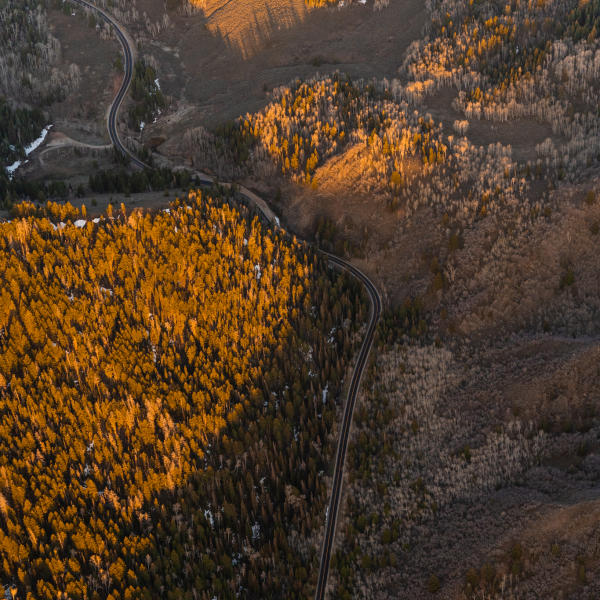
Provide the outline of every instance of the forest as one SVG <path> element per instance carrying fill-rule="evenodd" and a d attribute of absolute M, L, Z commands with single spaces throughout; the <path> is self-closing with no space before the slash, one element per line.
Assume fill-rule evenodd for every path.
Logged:
<path fill-rule="evenodd" d="M 439 565 L 427 557 L 420 537 L 425 529 L 434 538 L 450 505 L 471 506 L 484 501 L 487 495 L 517 480 L 523 471 L 537 464 L 540 456 L 547 448 L 547 438 L 531 424 L 515 419 L 490 431 L 477 432 L 473 417 L 452 402 L 458 390 L 463 367 L 470 360 L 448 344 L 434 343 L 428 336 L 413 329 L 412 336 L 400 327 L 396 344 L 385 344 L 381 327 L 378 357 L 371 371 L 365 401 L 355 415 L 356 430 L 349 451 L 349 490 L 346 513 L 348 518 L 341 533 L 342 540 L 332 563 L 336 572 L 336 597 L 345 600 L 380 596 L 389 584 L 392 573 L 405 583 L 407 589 L 418 586 L 421 597 L 440 591 Z M 459 597 L 480 598 L 485 591 L 493 597 L 501 597 L 501 586 L 509 589 L 510 564 L 497 569 L 489 563 L 481 572 L 481 588 L 478 571 L 475 579 L 470 575 Z M 454 538 L 460 540 L 461 533 L 455 524 L 448 523 Z M 409 328 L 414 313 L 411 307 L 404 319 Z"/>
<path fill-rule="evenodd" d="M 0 441 L 5 450 L 0 457 L 0 580 L 22 598 L 230 598 L 307 597 L 317 575 L 319 545 L 327 498 L 326 473 L 335 448 L 334 428 L 337 398 L 354 345 L 354 325 L 366 318 L 366 306 L 359 285 L 332 270 L 311 248 L 277 231 L 268 230 L 236 199 L 193 191 L 164 210 L 126 212 L 124 205 L 92 220 L 71 205 L 48 203 L 44 209 L 22 207 L 22 216 L 0 226 L 0 278 L 8 283 L 0 292 Z"/>
<path fill-rule="evenodd" d="M 458 0 L 442 0 L 431 4 L 431 22 L 426 29 L 426 36 L 411 46 L 399 71 L 410 80 L 405 90 L 415 102 L 447 86 L 456 89 L 458 94 L 452 105 L 469 119 L 505 122 L 511 119 L 528 118 L 551 125 L 553 134 L 561 140 L 560 146 L 549 138 L 537 146 L 537 167 L 543 167 L 547 178 L 555 182 L 565 178 L 575 182 L 583 171 L 598 162 L 598 155 L 595 149 L 600 135 L 600 122 L 597 111 L 598 75 L 600 63 L 596 2 L 566 2 L 554 0 L 533 3 L 515 0 L 507 4 L 502 2 L 462 2 Z"/>
<path fill-rule="evenodd" d="M 79 199 L 90 193 L 121 193 L 128 194 L 171 189 L 187 189 L 191 184 L 198 185 L 198 179 L 184 169 L 173 170 L 167 167 L 157 168 L 148 168 L 141 171 L 129 171 L 124 167 L 115 166 L 108 169 L 98 169 L 88 176 L 87 186 L 82 183 L 75 185 L 70 182 L 58 179 L 52 180 L 39 180 L 17 176 L 10 178 L 7 173 L 0 172 L 0 209 L 5 209 L 15 216 L 21 216 L 25 214 L 35 214 L 44 217 L 47 201 Z M 35 210 L 31 210 L 31 203 L 35 203 Z"/>
<path fill-rule="evenodd" d="M 600 50 L 593 2 L 585 3 L 550 1 L 533 3 L 516 0 L 512 2 L 441 0 L 431 3 L 423 37 L 410 45 L 403 59 L 399 58 L 398 78 L 366 81 L 335 73 L 291 82 L 270 91 L 268 103 L 262 110 L 238 117 L 233 122 L 209 132 L 201 126 L 184 133 L 183 149 L 194 164 L 208 165 L 223 177 L 234 178 L 251 175 L 259 179 L 276 177 L 311 186 L 318 194 L 320 173 L 336 159 L 356 155 L 356 163 L 339 161 L 340 168 L 360 172 L 356 191 L 392 209 L 401 217 L 410 217 L 431 206 L 441 218 L 456 220 L 464 228 L 478 219 L 493 216 L 519 230 L 548 212 L 549 193 L 563 180 L 575 182 L 599 161 L 600 120 L 597 109 Z M 509 143 L 475 143 L 467 133 L 471 122 L 488 121 L 490 130 L 517 118 L 547 125 L 549 137 L 543 138 L 523 160 L 517 160 Z M 432 117 L 426 108 L 429 98 L 445 92 L 458 118 L 445 124 Z"/>
<path fill-rule="evenodd" d="M 555 468 L 543 471 L 542 458 L 575 454 L 567 482 L 575 488 L 598 467 L 585 462 L 597 444 L 597 354 L 588 370 L 560 362 L 558 346 L 571 355 L 596 342 L 598 327 L 597 263 L 592 262 L 600 221 L 594 188 L 582 183 L 600 163 L 600 52 L 598 0 L 430 0 L 424 33 L 409 46 L 388 79 L 361 80 L 334 71 L 270 89 L 265 82 L 263 107 L 207 130 L 191 117 L 173 159 L 227 180 L 261 182 L 280 206 L 315 195 L 314 236 L 319 247 L 362 261 L 388 303 L 356 412 L 347 456 L 345 490 L 330 573 L 334 598 L 441 597 L 451 588 L 458 598 L 484 598 L 518 588 L 538 567 L 519 541 L 491 558 L 476 543 L 481 522 L 498 545 L 510 536 L 502 507 L 495 516 L 480 515 L 505 492 L 530 499 L 562 488 Z M 117 167 L 95 165 L 80 182 L 10 178 L 0 168 L 0 208 L 10 209 L 11 220 L 0 228 L 0 396 L 0 566 L 0 585 L 19 598 L 125 599 L 305 598 L 314 592 L 343 386 L 368 308 L 357 283 L 332 270 L 314 248 L 266 225 L 230 189 L 193 190 L 164 210 L 130 212 L 122 205 L 94 218 L 69 203 L 88 194 L 137 193 L 200 185 L 188 171 L 166 168 L 134 170 L 117 154 Z M 45 123 L 43 112 L 22 106 L 47 107 L 78 84 L 78 68 L 55 69 L 61 45 L 51 34 L 44 9 L 51 2 L 6 0 L 0 5 L 0 93 L 19 102 L 0 101 L 0 165 L 17 159 Z M 122 127 L 140 139 L 139 158 L 154 165 L 152 142 L 153 125 L 168 108 L 185 107 L 186 97 L 164 96 L 158 83 L 171 75 L 143 44 L 169 28 L 189 1 L 169 2 L 151 17 L 130 0 L 98 0 L 134 33 L 143 58 L 137 62 Z M 347 207 L 328 213 L 327 176 L 344 183 L 334 193 L 355 196 L 395 232 L 380 241 L 359 217 L 352 240 Z M 507 124 L 545 132 L 523 159 L 499 132 Z M 573 543 L 573 564 L 562 560 L 579 586 L 594 572 Z M 542 387 L 543 411 L 506 400 L 505 378 L 526 405 Z M 517 385 L 561 364 L 560 381 Z M 520 488 L 528 470 L 553 482 L 530 480 L 530 496 Z M 481 553 L 476 560 L 450 550 L 462 544 Z M 568 201 L 555 191 L 565 183 L 579 184 Z M 111 32 L 90 13 L 86 22 L 107 37 Z M 328 0 L 305 0 L 311 8 L 350 4 Z M 559 562 L 552 543 L 544 551 Z"/>
<path fill-rule="evenodd" d="M 519 165 L 512 159 L 510 147 L 499 144 L 476 146 L 466 136 L 448 135 L 430 114 L 415 107 L 404 88 L 400 90 L 393 82 L 366 82 L 337 73 L 330 76 L 295 82 L 272 91 L 272 102 L 259 113 L 245 115 L 226 127 L 211 133 L 202 128 L 187 130 L 184 143 L 193 160 L 197 157 L 225 176 L 238 177 L 250 173 L 261 178 L 285 177 L 319 191 L 319 168 L 352 150 L 360 149 L 360 162 L 344 165 L 361 173 L 355 192 L 361 192 L 381 210 L 386 207 L 406 218 L 415 217 L 421 209 L 429 207 L 447 222 L 454 222 L 464 227 L 483 217 L 490 216 L 518 221 L 518 227 L 542 211 L 528 193 L 533 180 L 542 178 L 542 168 Z"/>

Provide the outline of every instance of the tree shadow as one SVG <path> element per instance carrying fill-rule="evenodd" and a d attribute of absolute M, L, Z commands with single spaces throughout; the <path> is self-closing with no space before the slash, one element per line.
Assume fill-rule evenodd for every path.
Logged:
<path fill-rule="evenodd" d="M 248 60 L 270 44 L 273 37 L 278 33 L 292 29 L 306 20 L 309 11 L 305 4 L 294 0 L 286 0 L 278 2 L 268 1 L 259 5 L 240 5 L 229 0 L 225 0 L 215 7 L 208 6 L 198 12 L 204 17 L 205 25 L 218 42 L 223 43 L 231 57 L 243 60 Z"/>

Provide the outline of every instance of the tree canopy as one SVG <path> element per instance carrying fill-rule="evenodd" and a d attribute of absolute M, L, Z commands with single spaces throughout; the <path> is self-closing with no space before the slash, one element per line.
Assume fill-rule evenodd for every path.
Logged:
<path fill-rule="evenodd" d="M 309 248 L 277 232 L 267 230 L 244 208 L 191 191 L 188 198 L 163 211 L 126 213 L 124 206 L 90 222 L 71 208 L 48 204 L 47 217 L 28 216 L 0 225 L 0 363 L 0 511 L 0 582 L 16 584 L 19 598 L 173 598 L 296 597 L 308 594 L 316 575 L 318 545 L 310 534 L 322 525 L 327 495 L 323 475 L 335 445 L 327 438 L 335 416 L 335 394 L 352 349 L 349 325 L 365 312 L 359 287 L 330 270 Z"/>

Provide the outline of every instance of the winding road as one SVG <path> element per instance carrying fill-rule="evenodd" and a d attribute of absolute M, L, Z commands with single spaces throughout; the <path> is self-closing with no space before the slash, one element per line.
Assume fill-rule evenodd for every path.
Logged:
<path fill-rule="evenodd" d="M 359 352 L 352 376 L 344 408 L 334 467 L 332 488 L 327 513 L 318 579 L 315 594 L 315 600 L 325 600 L 331 555 L 335 535 L 343 482 L 344 465 L 354 409 L 362 378 L 373 342 L 382 307 L 381 297 L 375 285 L 361 270 L 345 260 L 329 253 L 321 251 L 327 258 L 330 264 L 347 272 L 360 281 L 366 289 L 371 305 L 370 316 L 366 334 Z M 119 109 L 129 88 L 133 73 L 134 54 L 130 37 L 116 20 L 104 10 L 85 0 L 71 0 L 71 2 L 95 11 L 106 22 L 112 26 L 122 46 L 124 55 L 124 77 L 121 86 L 110 107 L 107 117 L 108 133 L 115 148 L 130 158 L 132 164 L 139 168 L 149 168 L 121 143 L 117 127 Z M 239 186 L 239 192 L 249 203 L 254 204 L 267 220 L 276 228 L 280 228 L 279 220 L 264 200 L 246 188 Z M 214 178 L 202 173 L 196 173 L 201 179 L 202 185 L 211 185 L 215 182 Z M 232 185 L 220 183 L 227 186 Z"/>
<path fill-rule="evenodd" d="M 128 91 L 132 79 L 135 53 L 131 43 L 131 40 L 122 27 L 111 15 L 101 8 L 85 0 L 71 0 L 71 2 L 94 11 L 99 15 L 102 20 L 111 25 L 123 49 L 124 61 L 124 77 L 121 85 L 112 103 L 108 112 L 107 119 L 108 132 L 114 147 L 131 160 L 132 164 L 140 168 L 147 168 L 148 166 L 136 157 L 121 141 L 118 131 L 118 116 L 121 105 Z"/>

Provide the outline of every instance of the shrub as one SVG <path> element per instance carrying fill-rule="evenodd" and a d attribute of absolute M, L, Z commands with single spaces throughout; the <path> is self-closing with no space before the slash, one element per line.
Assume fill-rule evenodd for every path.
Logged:
<path fill-rule="evenodd" d="M 440 589 L 441 586 L 439 578 L 434 574 L 432 574 L 429 579 L 428 582 L 428 591 L 431 593 L 437 593 Z"/>
<path fill-rule="evenodd" d="M 562 276 L 558 287 L 562 290 L 573 285 L 575 281 L 575 277 L 572 269 L 569 267 L 566 272 Z"/>
<path fill-rule="evenodd" d="M 467 571 L 466 578 L 466 587 L 468 592 L 474 591 L 479 585 L 479 574 L 476 569 L 472 568 Z"/>

